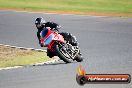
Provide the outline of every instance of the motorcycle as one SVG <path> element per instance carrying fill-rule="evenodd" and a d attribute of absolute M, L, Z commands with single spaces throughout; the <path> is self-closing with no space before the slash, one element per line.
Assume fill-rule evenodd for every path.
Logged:
<path fill-rule="evenodd" d="M 75 60 L 78 62 L 84 61 L 83 60 L 83 58 L 81 54 L 80 55 L 80 50 L 78 46 L 72 46 L 69 42 L 64 39 L 64 37 L 57 32 L 51 30 L 50 27 L 47 27 L 43 29 L 40 34 L 41 38 L 41 43 L 43 46 L 49 48 L 47 49 L 54 53 L 55 56 L 57 56 L 62 60 L 67 63 L 70 63 Z"/>

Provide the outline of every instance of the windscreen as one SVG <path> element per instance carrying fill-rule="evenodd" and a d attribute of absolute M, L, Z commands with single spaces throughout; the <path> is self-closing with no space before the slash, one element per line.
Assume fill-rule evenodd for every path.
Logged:
<path fill-rule="evenodd" d="M 48 32 L 48 30 L 49 29 L 45 28 L 41 31 L 40 35 L 43 39 L 44 38 Z"/>
<path fill-rule="evenodd" d="M 54 35 L 52 34 L 51 33 L 45 41 L 44 42 L 45 47 L 46 46 L 52 42 L 54 38 Z"/>

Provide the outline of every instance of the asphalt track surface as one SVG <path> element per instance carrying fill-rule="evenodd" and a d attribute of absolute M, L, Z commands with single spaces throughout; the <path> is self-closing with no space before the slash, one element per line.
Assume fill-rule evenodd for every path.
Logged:
<path fill-rule="evenodd" d="M 34 25 L 34 19 L 37 17 L 43 17 L 48 21 L 54 21 L 61 24 L 62 28 L 61 31 L 66 31 L 70 32 L 77 37 L 82 53 L 85 58 L 84 62 L 78 63 L 65 64 L 62 62 L 47 65 L 33 66 L 29 66 L 21 68 L 6 70 L 1 70 L 0 73 L 0 88 L 132 88 L 132 83 L 128 84 L 87 84 L 83 86 L 78 85 L 75 79 L 76 79 L 77 68 L 80 64 L 85 69 L 87 73 L 100 74 L 128 74 L 132 75 L 132 18 L 118 17 L 107 17 L 89 16 L 67 15 L 48 14 L 36 13 L 19 12 L 9 11 L 0 11 L 0 43 L 24 47 L 40 48 L 40 47 L 37 40 L 36 33 L 36 29 Z"/>

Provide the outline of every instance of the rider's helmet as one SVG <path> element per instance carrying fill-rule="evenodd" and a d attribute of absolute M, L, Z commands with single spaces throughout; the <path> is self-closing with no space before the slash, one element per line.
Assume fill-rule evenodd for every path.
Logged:
<path fill-rule="evenodd" d="M 37 19 L 36 17 L 35 24 L 38 30 L 39 29 L 40 29 L 44 27 L 46 22 L 42 17 L 38 17 Z"/>

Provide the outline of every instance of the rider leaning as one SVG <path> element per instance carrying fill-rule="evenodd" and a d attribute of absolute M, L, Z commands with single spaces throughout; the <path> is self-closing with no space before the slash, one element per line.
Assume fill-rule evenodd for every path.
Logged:
<path fill-rule="evenodd" d="M 74 35 L 73 37 L 70 33 L 66 32 L 62 32 L 60 33 L 59 30 L 61 26 L 59 24 L 52 22 L 46 22 L 42 17 L 38 17 L 37 19 L 36 17 L 35 24 L 38 30 L 37 32 L 37 36 L 39 41 L 40 46 L 42 47 L 42 45 L 40 39 L 40 33 L 44 28 L 45 27 L 49 27 L 52 29 L 50 30 L 56 31 L 60 34 L 63 36 L 66 41 L 70 41 L 68 42 L 74 46 L 78 46 L 76 45 L 78 44 L 76 39 Z M 48 50 L 47 51 L 47 56 L 51 57 L 50 58 L 54 56 L 54 54 Z"/>
<path fill-rule="evenodd" d="M 37 18 L 36 17 L 35 24 L 38 30 L 37 35 L 39 42 L 40 45 L 40 33 L 43 29 L 45 27 L 50 27 L 52 29 L 50 30 L 59 31 L 60 27 L 57 23 L 51 22 L 47 22 L 41 17 Z"/>

